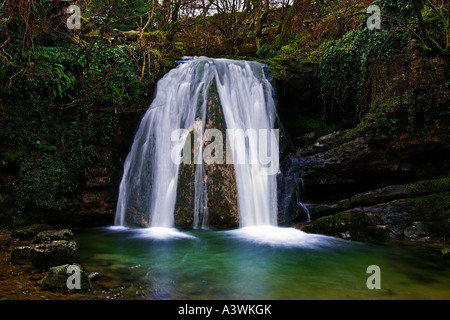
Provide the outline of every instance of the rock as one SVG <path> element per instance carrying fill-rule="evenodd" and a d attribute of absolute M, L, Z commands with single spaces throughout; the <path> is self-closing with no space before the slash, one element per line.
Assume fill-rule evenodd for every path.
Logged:
<path fill-rule="evenodd" d="M 327 204 L 325 203 L 309 205 L 310 214 L 313 219 L 358 207 L 367 207 L 374 206 L 378 204 L 400 199 L 414 198 L 424 196 L 438 192 L 442 192 L 450 190 L 450 178 L 443 178 L 441 179 L 434 179 L 398 185 L 393 185 L 361 193 L 354 195 L 349 198 L 341 200 L 336 203 Z M 376 206 L 371 209 L 366 210 L 376 210 Z"/>
<path fill-rule="evenodd" d="M 42 224 L 33 224 L 33 225 L 21 227 L 17 228 L 11 232 L 11 238 L 21 240 L 29 240 L 34 238 L 39 232 L 53 229 L 50 225 Z"/>
<path fill-rule="evenodd" d="M 304 194 L 303 181 L 301 177 L 301 167 L 298 161 L 295 157 L 287 156 L 280 163 L 280 171 L 277 177 L 277 189 L 278 211 L 278 225 L 288 225 L 293 222 L 302 221 L 306 220 L 309 214 L 308 210 L 301 202 L 305 196 Z"/>
<path fill-rule="evenodd" d="M 305 146 L 313 144 L 316 140 L 317 139 L 315 131 L 310 133 L 304 134 L 300 136 L 295 138 L 295 142 L 297 146 L 298 145 L 302 147 Z"/>
<path fill-rule="evenodd" d="M 231 164 L 226 164 L 226 152 L 224 152 L 223 159 L 225 163 L 221 164 L 216 163 L 208 164 L 204 163 L 202 167 L 203 171 L 199 176 L 201 177 L 200 185 L 208 191 L 202 196 L 207 198 L 207 210 L 199 213 L 199 226 L 201 226 L 203 218 L 207 219 L 209 226 L 235 227 L 239 225 L 239 213 L 237 197 L 237 190 L 234 166 Z M 195 165 L 193 160 L 191 164 L 180 164 L 177 192 L 177 198 L 175 212 L 175 225 L 178 227 L 192 227 L 194 220 L 195 180 L 196 172 L 201 166 Z M 226 128 L 225 121 L 216 86 L 212 85 L 209 92 L 207 104 L 205 129 L 209 129 L 214 128 L 221 131 L 226 140 Z M 200 206 L 203 207 L 204 199 L 202 199 Z M 192 149 L 196 143 L 192 143 Z M 193 148 L 191 154 L 194 154 Z M 225 140 L 223 145 L 226 146 Z"/>
<path fill-rule="evenodd" d="M 29 256 L 29 260 L 33 268 L 45 270 L 53 266 L 65 264 L 72 264 L 74 263 L 77 251 L 77 246 L 75 241 L 60 240 L 47 244 L 38 244 L 30 245 Z"/>
<path fill-rule="evenodd" d="M 88 277 L 90 277 L 88 278 L 92 281 L 96 281 L 100 279 L 101 277 L 101 275 L 97 272 L 91 272 Z"/>
<path fill-rule="evenodd" d="M 418 139 L 413 135 L 385 136 L 378 133 L 368 124 L 367 127 L 344 131 L 338 131 L 319 138 L 315 144 L 296 155 L 302 163 L 303 169 L 303 177 L 305 181 L 309 196 L 324 201 L 335 201 L 348 198 L 348 194 L 363 189 L 368 190 L 391 185 L 395 181 L 419 181 L 438 176 L 446 176 L 450 169 L 450 163 L 448 159 L 450 155 L 450 132 L 437 136 L 431 135 Z"/>
<path fill-rule="evenodd" d="M 322 217 L 303 227 L 303 231 L 318 233 L 345 238 L 349 238 L 346 232 L 349 231 L 352 240 L 374 240 L 403 239 L 419 241 L 429 241 L 432 239 L 446 239 L 450 234 L 450 219 L 448 219 L 448 204 L 450 200 L 450 191 L 446 192 L 437 192 L 421 197 L 415 197 L 404 199 L 398 199 L 365 207 L 358 207 L 332 215 Z M 439 185 L 444 187 L 445 183 L 432 183 L 434 190 L 438 190 Z"/>
<path fill-rule="evenodd" d="M 74 236 L 71 230 L 67 229 L 62 229 L 60 230 L 47 230 L 39 232 L 33 239 L 31 245 L 14 247 L 11 251 L 11 262 L 17 264 L 31 264 L 32 267 L 38 269 L 49 269 L 51 266 L 74 262 L 77 250 L 77 246 L 75 241 L 73 241 Z"/>
<path fill-rule="evenodd" d="M 369 218 L 360 207 L 334 215 L 322 217 L 309 224 L 302 226 L 302 230 L 306 232 L 316 233 L 328 235 L 350 240 L 364 241 L 368 240 L 379 241 L 383 241 L 387 239 L 388 233 L 384 228 L 377 228 L 373 226 Z"/>
<path fill-rule="evenodd" d="M 31 247 L 29 246 L 20 246 L 12 248 L 10 256 L 11 258 L 11 262 L 15 264 L 26 265 L 26 264 L 30 264 L 30 253 Z"/>
<path fill-rule="evenodd" d="M 410 239 L 414 239 L 421 235 L 425 234 L 424 230 L 424 226 L 422 222 L 418 221 L 415 221 L 412 226 L 405 228 L 404 233 L 405 236 Z"/>
<path fill-rule="evenodd" d="M 58 230 L 49 230 L 43 231 L 39 233 L 33 238 L 32 242 L 33 244 L 44 243 L 48 244 L 54 242 L 52 241 L 61 240 L 65 240 L 69 241 L 74 239 L 74 235 L 72 231 L 68 229 L 62 229 Z"/>
<path fill-rule="evenodd" d="M 68 273 L 68 269 L 71 265 L 69 264 L 62 265 L 51 267 L 45 277 L 41 280 L 41 284 L 45 290 L 59 289 L 69 289 L 67 285 L 68 280 L 74 273 Z M 82 266 L 77 265 L 80 269 L 80 290 L 87 290 L 91 288 L 91 282 L 87 274 L 81 267 Z"/>

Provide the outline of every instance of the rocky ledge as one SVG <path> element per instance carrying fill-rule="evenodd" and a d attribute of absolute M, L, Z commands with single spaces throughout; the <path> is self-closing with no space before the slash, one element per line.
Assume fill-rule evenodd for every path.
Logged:
<path fill-rule="evenodd" d="M 338 131 L 320 138 L 298 151 L 295 158 L 302 169 L 301 175 L 304 181 L 307 195 L 307 204 L 312 222 L 303 225 L 301 230 L 355 240 L 375 240 L 404 239 L 418 241 L 446 241 L 450 235 L 450 162 L 450 131 L 418 137 L 408 134 L 387 136 L 376 131 L 369 124 L 364 127 L 345 131 Z"/>

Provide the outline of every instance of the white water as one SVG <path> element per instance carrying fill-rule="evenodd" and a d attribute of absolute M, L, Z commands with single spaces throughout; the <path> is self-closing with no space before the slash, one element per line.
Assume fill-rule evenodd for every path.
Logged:
<path fill-rule="evenodd" d="M 192 131 L 196 119 L 202 121 L 204 127 L 199 130 L 203 133 L 205 124 L 207 95 L 211 85 L 215 80 L 226 123 L 227 129 L 263 129 L 268 130 L 273 129 L 275 117 L 275 104 L 273 98 L 273 90 L 264 73 L 264 65 L 259 63 L 224 59 L 214 59 L 199 57 L 182 64 L 168 73 L 158 82 L 156 96 L 142 120 L 134 139 L 133 145 L 124 165 L 124 174 L 120 185 L 115 224 L 121 226 L 129 225 L 133 215 L 141 217 L 139 223 L 152 227 L 173 228 L 178 181 L 179 165 L 170 160 L 174 144 L 171 140 L 172 132 L 177 129 L 186 129 Z M 238 164 L 237 156 L 247 154 L 249 159 L 257 159 L 260 151 L 254 137 L 248 136 L 245 141 L 237 139 L 233 153 L 238 196 L 238 203 L 241 227 L 264 225 L 277 226 L 277 195 L 276 174 L 264 174 L 268 164 L 252 163 Z M 205 189 L 203 164 L 195 164 L 195 190 L 194 227 L 206 226 L 208 217 L 207 195 Z M 278 147 L 271 136 L 267 144 L 271 161 L 270 166 L 274 165 L 278 166 Z M 178 143 L 180 151 L 185 142 L 186 134 Z"/>

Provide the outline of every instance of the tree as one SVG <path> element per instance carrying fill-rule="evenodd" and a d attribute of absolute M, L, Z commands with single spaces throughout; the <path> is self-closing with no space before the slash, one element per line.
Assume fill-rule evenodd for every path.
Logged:
<path fill-rule="evenodd" d="M 447 67 L 447 72 L 449 72 L 450 62 L 450 1 L 441 1 L 441 4 L 439 6 L 433 3 L 433 1 L 427 0 L 423 3 L 422 1 L 417 0 L 413 0 L 414 9 L 417 17 L 419 27 L 423 38 L 421 39 L 424 45 L 424 49 L 434 52 L 445 60 Z M 434 39 L 432 37 L 425 23 L 423 15 L 423 11 L 425 6 L 427 6 L 431 8 L 437 16 L 439 20 L 443 25 L 445 29 L 445 44 L 440 44 Z M 445 8 L 445 2 L 447 3 Z"/>
<path fill-rule="evenodd" d="M 305 5 L 311 1 L 309 0 L 294 0 L 294 2 L 292 6 L 288 9 L 286 17 L 283 23 L 282 24 L 281 31 L 279 39 L 277 46 L 277 49 L 281 48 L 282 46 L 286 45 L 288 38 L 290 34 L 290 30 L 292 23 L 294 17 L 299 8 Z"/>

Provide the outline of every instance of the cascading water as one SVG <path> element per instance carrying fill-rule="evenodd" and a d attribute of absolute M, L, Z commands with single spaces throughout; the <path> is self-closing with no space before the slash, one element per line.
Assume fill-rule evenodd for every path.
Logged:
<path fill-rule="evenodd" d="M 115 224 L 120 226 L 133 225 L 173 228 L 177 189 L 180 164 L 174 158 L 189 150 L 183 149 L 189 134 L 193 131 L 199 132 L 201 140 L 205 132 L 207 96 L 213 82 L 215 82 L 227 129 L 227 139 L 229 130 L 248 132 L 253 129 L 255 133 L 268 132 L 269 136 L 248 134 L 242 140 L 232 135 L 230 141 L 235 172 L 240 220 L 240 227 L 277 224 L 277 176 L 279 156 L 276 132 L 273 128 L 275 119 L 275 106 L 272 87 L 264 72 L 265 65 L 255 62 L 199 57 L 183 63 L 164 76 L 158 83 L 155 99 L 143 117 L 124 165 L 124 174 L 120 185 Z M 195 174 L 194 227 L 206 226 L 208 219 L 208 205 L 202 157 L 202 142 L 199 150 L 194 149 Z M 174 143 L 174 133 L 179 136 Z"/>

